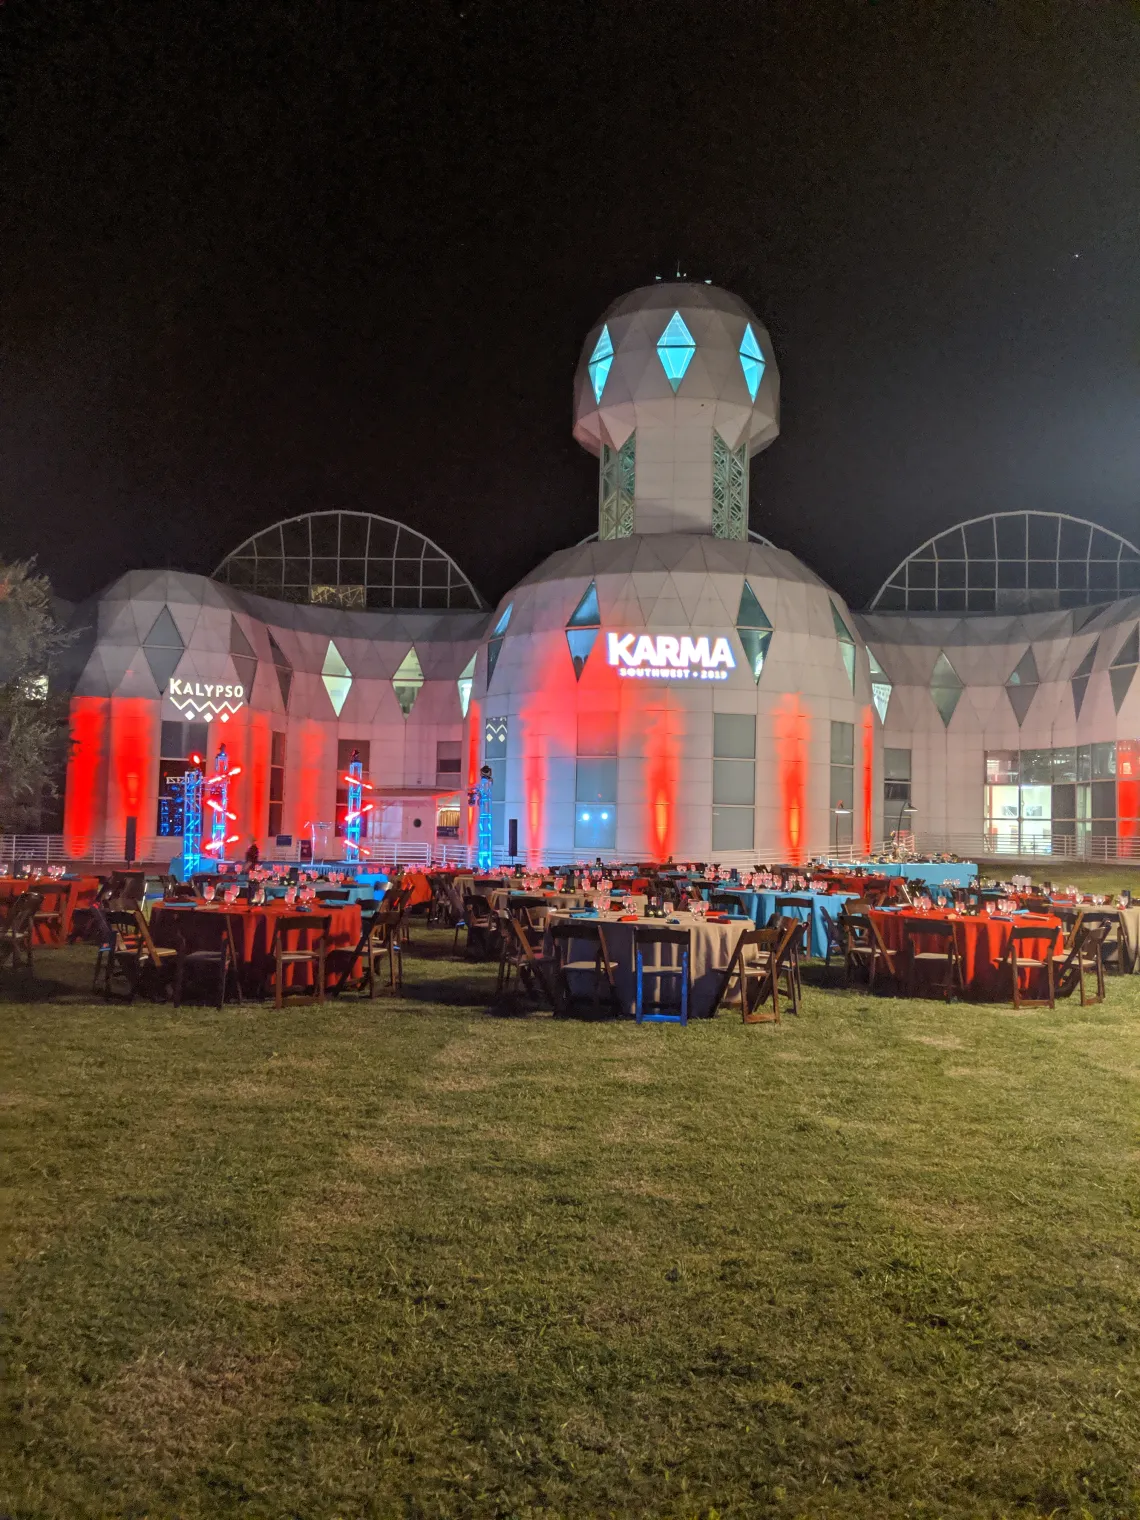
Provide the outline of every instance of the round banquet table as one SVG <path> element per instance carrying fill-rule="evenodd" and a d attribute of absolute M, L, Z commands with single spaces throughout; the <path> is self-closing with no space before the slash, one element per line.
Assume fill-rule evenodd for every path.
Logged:
<path fill-rule="evenodd" d="M 59 929 L 42 920 L 36 924 L 35 944 L 66 944 L 71 927 L 72 918 L 77 909 L 90 907 L 94 902 L 101 883 L 97 876 L 59 879 L 6 878 L 0 879 L 0 904 L 6 904 L 26 891 L 43 892 L 45 900 L 42 911 L 54 910 L 57 904 L 63 916 Z"/>
<path fill-rule="evenodd" d="M 742 932 L 754 928 L 752 920 L 741 918 L 718 922 L 703 921 L 688 913 L 679 913 L 664 919 L 638 919 L 641 926 L 689 928 L 690 934 L 690 1017 L 710 1017 L 721 979 L 716 968 L 727 966 Z M 588 919 L 602 926 L 619 998 L 629 1018 L 636 1015 L 636 963 L 634 945 L 635 923 L 620 921 L 620 916 L 606 913 Z M 647 978 L 652 965 L 660 965 L 663 948 L 668 961 L 675 953 L 672 947 L 646 945 L 643 949 L 643 961 Z M 590 942 L 571 940 L 570 958 L 592 960 L 597 950 Z M 566 912 L 552 912 L 548 922 L 570 917 Z M 572 979 L 591 973 L 570 973 Z M 550 953 L 551 945 L 548 937 L 546 949 Z"/>
<path fill-rule="evenodd" d="M 855 894 L 845 892 L 835 893 L 787 892 L 772 890 L 755 890 L 751 888 L 727 888 L 713 887 L 717 895 L 735 895 L 741 903 L 741 911 L 757 924 L 767 925 L 776 910 L 776 899 L 794 897 L 797 903 L 795 909 L 788 909 L 788 915 L 810 920 L 810 941 L 807 952 L 810 956 L 823 958 L 827 951 L 827 935 L 822 914 L 823 909 L 834 919 L 838 917 L 844 903 Z"/>
<path fill-rule="evenodd" d="M 1010 1001 L 1011 989 L 1008 970 L 1002 964 L 1009 944 L 1012 924 L 1040 927 L 1041 938 L 1031 942 L 1020 951 L 1023 958 L 1044 959 L 1052 950 L 1061 951 L 1063 927 L 1059 919 L 1049 916 L 1020 914 L 1015 918 L 982 915 L 972 916 L 933 912 L 925 914 L 872 909 L 870 915 L 878 927 L 887 948 L 902 952 L 905 942 L 904 921 L 915 918 L 953 922 L 966 996 L 981 1001 Z M 1028 968 L 1020 973 L 1021 989 L 1036 995 L 1039 989 L 1029 984 L 1034 972 Z M 937 941 L 916 937 L 917 949 L 937 951 L 940 947 Z"/>
<path fill-rule="evenodd" d="M 351 903 L 314 907 L 309 914 L 297 906 L 275 901 L 254 908 L 247 904 L 221 905 L 194 905 L 188 909 L 167 905 L 156 906 L 151 913 L 151 930 L 157 944 L 174 945 L 180 934 L 190 950 L 209 941 L 206 920 L 221 913 L 228 917 L 235 950 L 241 964 L 243 983 L 252 987 L 265 984 L 272 972 L 275 924 L 278 917 L 330 918 L 329 953 L 326 959 L 326 986 L 332 984 L 344 969 L 347 951 L 354 951 L 363 931 L 361 906 Z M 286 934 L 286 949 L 307 949 L 315 946 L 317 933 L 299 929 Z M 311 985 L 311 967 L 302 963 L 285 968 L 288 986 Z"/>

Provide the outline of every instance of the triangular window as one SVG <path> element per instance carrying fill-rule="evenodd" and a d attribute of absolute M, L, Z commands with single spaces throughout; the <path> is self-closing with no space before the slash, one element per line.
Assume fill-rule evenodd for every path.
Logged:
<path fill-rule="evenodd" d="M 754 675 L 754 681 L 758 684 L 770 645 L 773 633 L 773 627 L 747 580 L 743 584 L 736 623 L 737 632 L 744 650 L 748 665 Z"/>
<path fill-rule="evenodd" d="M 935 664 L 930 683 L 930 693 L 945 726 L 948 726 L 965 687 L 945 653 L 940 652 Z"/>
<path fill-rule="evenodd" d="M 236 617 L 231 615 L 230 653 L 232 662 L 243 687 L 246 700 L 251 700 L 257 665 L 256 653 Z"/>
<path fill-rule="evenodd" d="M 755 401 L 765 368 L 765 360 L 750 323 L 746 325 L 739 351 L 740 361 L 751 399 Z"/>
<path fill-rule="evenodd" d="M 474 680 L 476 661 L 476 655 L 473 654 L 457 680 L 457 685 L 462 715 L 465 719 L 468 713 Z"/>
<path fill-rule="evenodd" d="M 508 627 L 513 609 L 513 603 L 508 603 L 492 631 L 492 635 L 488 643 L 487 658 L 487 682 L 489 687 L 502 647 L 503 637 Z"/>
<path fill-rule="evenodd" d="M 831 608 L 836 635 L 839 642 L 842 659 L 852 691 L 855 691 L 856 659 L 855 639 L 832 601 Z"/>
<path fill-rule="evenodd" d="M 409 716 L 424 682 L 424 674 L 417 654 L 413 645 L 406 655 L 392 678 L 392 685 L 405 719 Z"/>
<path fill-rule="evenodd" d="M 284 708 L 288 711 L 293 675 L 293 667 L 270 631 L 268 639 Z"/>
<path fill-rule="evenodd" d="M 694 355 L 696 346 L 691 334 L 679 312 L 675 311 L 656 346 L 659 357 L 672 389 L 676 393 Z"/>
<path fill-rule="evenodd" d="M 600 401 L 613 360 L 614 349 L 608 330 L 608 326 L 604 325 L 597 341 L 588 365 L 588 370 L 596 401 Z"/>
<path fill-rule="evenodd" d="M 1110 667 L 1109 674 L 1115 712 L 1119 714 L 1129 691 L 1140 661 L 1140 625 L 1137 626 L 1125 641 Z"/>
<path fill-rule="evenodd" d="M 143 650 L 153 677 L 160 693 L 164 692 L 182 657 L 185 647 L 168 607 L 164 606 L 152 626 L 143 643 Z"/>
<path fill-rule="evenodd" d="M 1019 726 L 1023 724 L 1040 683 L 1039 673 L 1031 646 L 1025 652 L 1005 684 L 1005 689 Z"/>
<path fill-rule="evenodd" d="M 352 674 L 334 642 L 330 639 L 321 671 L 322 681 L 338 719 L 352 687 Z"/>
<path fill-rule="evenodd" d="M 577 681 L 580 677 L 597 638 L 600 625 L 600 612 L 595 582 L 591 581 L 567 623 L 565 633 Z"/>
<path fill-rule="evenodd" d="M 868 647 L 867 651 L 871 681 L 873 703 L 882 723 L 886 722 L 890 699 L 893 692 L 893 683 L 872 650 Z"/>

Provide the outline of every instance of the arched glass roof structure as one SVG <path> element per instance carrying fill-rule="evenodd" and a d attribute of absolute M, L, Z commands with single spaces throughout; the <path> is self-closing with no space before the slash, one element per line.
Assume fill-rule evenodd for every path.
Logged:
<path fill-rule="evenodd" d="M 750 528 L 746 531 L 748 540 L 766 547 L 776 547 L 770 540 Z M 599 534 L 596 530 L 577 542 L 583 544 L 599 540 Z"/>
<path fill-rule="evenodd" d="M 252 536 L 225 558 L 213 573 L 215 581 L 284 601 L 369 609 L 478 610 L 485 606 L 481 597 L 453 560 L 430 539 L 400 523 L 376 514 L 352 511 L 322 511 L 286 519 Z"/>
<path fill-rule="evenodd" d="M 1120 536 L 1093 523 L 1064 514 L 1031 510 L 994 514 L 969 520 L 929 539 L 902 562 L 878 590 L 868 611 L 1010 613 L 1056 610 L 1107 602 L 1140 593 L 1140 549 Z"/>

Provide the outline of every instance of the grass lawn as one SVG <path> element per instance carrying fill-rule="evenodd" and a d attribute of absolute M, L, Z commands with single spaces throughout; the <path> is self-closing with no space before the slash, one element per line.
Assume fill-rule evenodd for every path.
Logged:
<path fill-rule="evenodd" d="M 1106 1006 L 1049 1011 L 901 1002 L 813 987 L 801 1019 L 747 1029 L 729 1014 L 682 1029 L 488 1015 L 493 972 L 449 959 L 450 935 L 418 931 L 404 1001 L 330 1003 L 323 1011 L 106 1005 L 78 990 L 94 951 L 43 952 L 35 1000 L 3 974 L 3 1023 L 6 1304 L 6 1437 L 0 1445 L 0 1513 L 6 1516 L 491 1517 L 1130 1517 L 1140 1511 L 1140 977 L 1113 980 Z"/>

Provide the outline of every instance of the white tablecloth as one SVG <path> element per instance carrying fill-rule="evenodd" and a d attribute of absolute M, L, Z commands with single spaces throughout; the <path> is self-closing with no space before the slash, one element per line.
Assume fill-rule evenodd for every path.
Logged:
<path fill-rule="evenodd" d="M 741 933 L 754 927 L 752 920 L 740 918 L 721 923 L 698 920 L 686 912 L 663 919 L 644 919 L 639 922 L 644 926 L 689 928 L 690 934 L 690 1017 L 709 1016 L 722 978 L 715 968 L 727 966 Z M 634 948 L 634 923 L 620 923 L 618 915 L 604 914 L 593 920 L 602 926 L 620 1000 L 629 1016 L 634 1016 L 636 999 L 636 962 Z M 647 978 L 650 965 L 660 965 L 663 950 L 667 961 L 677 955 L 672 946 L 648 945 L 642 951 Z M 571 941 L 570 958 L 574 960 L 592 960 L 596 951 L 589 941 Z M 589 973 L 571 973 L 571 986 L 581 976 L 584 993 Z M 646 987 L 646 996 L 655 998 L 659 990 L 654 979 Z M 555 912 L 550 915 L 551 922 L 568 917 L 567 913 Z M 665 992 L 670 996 L 677 983 L 665 984 Z"/>

